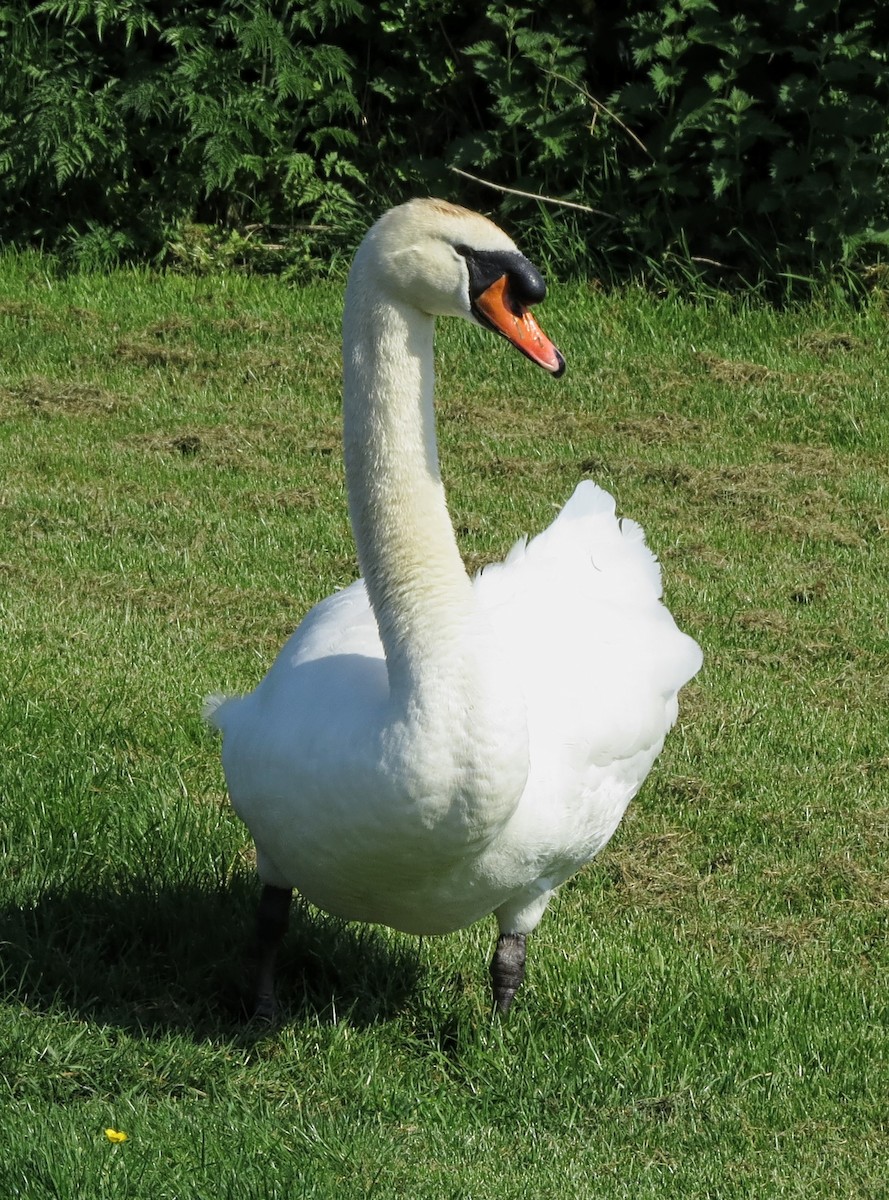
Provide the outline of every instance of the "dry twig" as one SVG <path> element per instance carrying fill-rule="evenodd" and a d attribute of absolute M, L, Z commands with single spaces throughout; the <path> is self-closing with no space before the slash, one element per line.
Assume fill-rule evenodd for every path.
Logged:
<path fill-rule="evenodd" d="M 549 204 L 562 206 L 615 220 L 617 219 L 615 215 L 589 206 L 563 199 L 550 197 L 497 184 L 474 175 L 452 165 L 449 169 L 455 173 L 472 181 L 500 192 L 525 198 L 532 199 Z"/>

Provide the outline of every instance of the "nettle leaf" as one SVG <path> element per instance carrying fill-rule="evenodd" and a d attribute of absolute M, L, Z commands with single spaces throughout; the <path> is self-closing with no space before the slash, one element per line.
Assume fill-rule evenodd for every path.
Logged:
<path fill-rule="evenodd" d="M 689 44 L 687 38 L 677 35 L 671 35 L 660 38 L 655 45 L 655 54 L 663 59 L 673 62 L 688 48 Z"/>
<path fill-rule="evenodd" d="M 739 174 L 736 164 L 729 160 L 715 160 L 709 170 L 714 196 L 718 198 L 732 185 L 738 182 Z"/>
<path fill-rule="evenodd" d="M 754 99 L 748 93 L 734 86 L 731 90 L 727 99 L 727 105 L 732 112 L 738 114 L 742 114 L 752 107 L 755 103 Z"/>
<path fill-rule="evenodd" d="M 798 73 L 794 73 L 783 80 L 778 87 L 778 96 L 784 108 L 801 110 L 810 109 L 816 106 L 820 90 L 820 84 L 817 79 L 813 79 Z"/>
<path fill-rule="evenodd" d="M 677 87 L 681 81 L 683 73 L 668 69 L 657 63 L 648 74 L 652 84 L 659 98 L 663 98 Z"/>

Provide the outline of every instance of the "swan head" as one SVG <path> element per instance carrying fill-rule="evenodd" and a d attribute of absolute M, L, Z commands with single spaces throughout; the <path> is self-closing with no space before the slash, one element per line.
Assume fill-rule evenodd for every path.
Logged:
<path fill-rule="evenodd" d="M 431 316 L 458 316 L 502 335 L 528 358 L 558 378 L 565 370 L 564 358 L 538 324 L 529 307 L 545 298 L 546 286 L 543 277 L 503 231 L 484 216 L 444 201 L 429 198 L 414 200 L 387 211 L 368 232 L 356 257 L 353 273 L 360 274 L 369 266 L 379 287 L 396 300 L 410 305 Z"/>

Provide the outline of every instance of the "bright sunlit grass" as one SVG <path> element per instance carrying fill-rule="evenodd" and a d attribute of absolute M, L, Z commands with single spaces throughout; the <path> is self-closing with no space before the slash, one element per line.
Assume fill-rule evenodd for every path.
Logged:
<path fill-rule="evenodd" d="M 699 303 L 556 287 L 539 316 L 569 361 L 558 384 L 479 330 L 441 325 L 438 341 L 440 442 L 452 514 L 468 564 L 477 566 L 546 523 L 583 475 L 594 476 L 645 529 L 663 564 L 669 605 L 706 653 L 664 754 L 607 851 L 558 895 L 529 944 L 529 978 L 507 1022 L 490 1019 L 487 971 L 493 922 L 442 940 L 418 940 L 297 913 L 282 960 L 282 1027 L 259 1033 L 237 1019 L 241 950 L 256 894 L 248 836 L 226 804 L 216 742 L 199 718 L 206 692 L 251 688 L 308 606 L 355 575 L 339 448 L 339 289 L 241 277 L 164 278 L 137 272 L 56 279 L 36 257 L 0 259 L 0 837 L 4 867 L 0 881 L 0 1196 L 265 1200 L 352 1197 L 505 1200 L 510 1197 L 881 1197 L 886 1187 L 889 611 L 889 336 L 880 296 L 858 311 L 826 302 L 783 312 L 721 298 Z"/>

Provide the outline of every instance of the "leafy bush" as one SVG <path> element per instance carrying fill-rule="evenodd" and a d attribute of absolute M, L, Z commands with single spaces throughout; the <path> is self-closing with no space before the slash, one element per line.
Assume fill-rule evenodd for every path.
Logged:
<path fill-rule="evenodd" d="M 12 234 L 56 244 L 72 240 L 81 252 L 157 251 L 171 227 L 186 219 L 223 222 L 270 221 L 306 206 L 323 216 L 331 208 L 341 222 L 357 209 L 364 180 L 354 160 L 358 113 L 351 62 L 342 48 L 320 40 L 326 21 L 361 15 L 357 0 L 272 5 L 250 0 L 232 0 L 214 7 L 193 3 L 158 4 L 147 0 L 47 0 L 39 5 L 11 4 L 0 10 L 0 30 L 9 52 L 4 56 L 7 93 L 12 99 L 0 129 L 0 159 L 7 185 L 0 217 Z"/>
<path fill-rule="evenodd" d="M 882 4 L 811 0 L 793 5 L 776 5 L 763 0 L 739 8 L 703 0 L 672 0 L 664 5 L 639 5 L 627 23 L 635 74 L 615 92 L 611 103 L 638 129 L 651 157 L 630 163 L 628 174 L 637 188 L 639 218 L 632 226 L 635 244 L 645 251 L 662 252 L 666 230 L 670 241 L 738 264 L 759 257 L 771 268 L 814 270 L 821 263 L 849 262 L 865 243 L 881 244 L 886 212 L 888 64 L 889 11 Z"/>
<path fill-rule="evenodd" d="M 791 7 L 757 0 L 740 8 L 713 0 L 633 0 L 607 7 L 590 0 L 472 4 L 465 0 L 221 0 L 211 7 L 188 0 L 47 0 L 35 6 L 17 0 L 0 7 L 4 111 L 0 118 L 0 227 L 7 238 L 43 242 L 96 262 L 188 243 L 181 227 L 192 222 L 238 230 L 246 251 L 258 242 L 248 230 L 262 226 L 301 270 L 334 259 L 353 244 L 373 212 L 412 193 L 434 191 L 492 209 L 559 268 L 612 273 L 667 259 L 784 276 L 871 258 L 886 239 L 889 10 L 875 0 L 802 0 Z M 514 189 L 499 195 L 450 173 L 452 166 Z M 514 191 L 559 196 L 581 207 L 553 211 Z"/>

